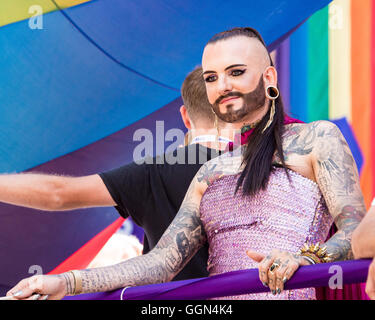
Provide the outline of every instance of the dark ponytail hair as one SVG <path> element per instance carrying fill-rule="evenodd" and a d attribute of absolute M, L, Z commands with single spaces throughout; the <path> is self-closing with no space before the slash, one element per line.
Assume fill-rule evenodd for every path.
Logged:
<path fill-rule="evenodd" d="M 255 195 L 258 191 L 263 190 L 267 187 L 268 181 L 273 168 L 273 160 L 276 150 L 283 167 L 286 168 L 282 145 L 282 136 L 284 128 L 284 114 L 282 101 L 280 97 L 278 97 L 275 102 L 275 113 L 273 121 L 269 127 L 262 133 L 263 130 L 270 116 L 270 109 L 267 113 L 256 127 L 248 139 L 248 143 L 243 155 L 243 160 L 244 168 L 238 180 L 236 191 L 242 186 L 243 194 Z M 285 168 L 288 179 L 289 177 L 288 171 Z"/>
<path fill-rule="evenodd" d="M 275 112 L 273 120 L 269 127 L 263 132 L 270 117 L 270 107 L 267 113 L 258 124 L 248 139 L 248 143 L 243 156 L 243 162 L 244 168 L 237 182 L 236 193 L 241 186 L 243 194 L 255 195 L 257 192 L 266 188 L 273 168 L 272 164 L 274 155 L 276 150 L 279 157 L 288 177 L 289 175 L 286 169 L 285 161 L 282 146 L 282 136 L 284 128 L 284 108 L 280 94 L 275 101 Z M 264 46 L 267 49 L 266 45 L 260 34 L 253 28 L 246 27 L 244 28 L 236 28 L 226 31 L 217 34 L 209 40 L 208 44 L 222 40 L 238 36 L 246 36 L 252 38 L 257 38 Z M 270 65 L 274 66 L 269 53 Z"/>

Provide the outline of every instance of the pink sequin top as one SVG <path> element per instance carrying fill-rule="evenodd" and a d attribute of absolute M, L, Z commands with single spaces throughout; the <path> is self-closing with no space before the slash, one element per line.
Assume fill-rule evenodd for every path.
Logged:
<path fill-rule="evenodd" d="M 208 238 L 209 248 L 208 272 L 212 275 L 238 270 L 257 268 L 257 263 L 247 256 L 246 251 L 250 249 L 266 255 L 274 249 L 278 249 L 294 253 L 298 252 L 305 242 L 321 243 L 325 241 L 333 221 L 317 184 L 311 180 L 289 169 L 291 185 L 283 168 L 276 168 L 270 177 L 267 189 L 259 192 L 256 196 L 242 196 L 241 189 L 234 195 L 236 185 L 239 175 L 230 175 L 222 177 L 217 180 L 208 187 L 201 200 L 200 211 L 201 218 Z M 284 291 L 279 295 L 273 295 L 271 292 L 220 298 L 223 299 L 292 299 L 315 299 L 315 288 L 310 288 L 296 290 Z"/>

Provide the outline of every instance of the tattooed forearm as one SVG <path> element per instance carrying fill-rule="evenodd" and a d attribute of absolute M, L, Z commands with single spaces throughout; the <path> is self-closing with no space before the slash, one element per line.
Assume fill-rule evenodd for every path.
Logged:
<path fill-rule="evenodd" d="M 170 280 L 170 276 L 163 265 L 162 256 L 157 252 L 149 253 L 112 266 L 100 268 L 90 269 L 80 271 L 82 279 L 82 287 L 83 293 L 94 292 L 101 292 L 108 291 L 123 287 L 163 282 Z"/>
<path fill-rule="evenodd" d="M 325 244 L 327 248 L 327 252 L 331 254 L 334 261 L 343 260 L 349 260 L 354 259 L 351 243 L 353 231 L 356 229 L 363 217 L 364 217 L 365 213 L 357 210 L 351 206 L 344 207 L 343 212 L 336 217 L 335 222 L 336 225 L 339 230 L 328 240 Z"/>
<path fill-rule="evenodd" d="M 182 268 L 195 253 L 203 245 L 206 240 L 205 233 L 199 217 L 199 205 L 190 203 L 193 201 L 185 200 L 192 197 L 189 190 L 183 202 L 191 202 L 182 205 L 178 214 L 172 223 L 168 228 L 159 242 L 156 247 L 156 249 L 162 249 L 166 247 L 170 248 L 165 253 L 165 266 L 169 273 L 178 273 Z M 170 243 L 174 243 L 174 246 L 170 246 Z"/>

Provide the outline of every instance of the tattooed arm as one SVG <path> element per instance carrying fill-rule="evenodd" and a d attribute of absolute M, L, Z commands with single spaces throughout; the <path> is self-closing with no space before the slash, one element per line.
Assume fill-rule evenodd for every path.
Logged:
<path fill-rule="evenodd" d="M 327 121 L 318 121 L 309 124 L 292 126 L 288 129 L 283 138 L 284 157 L 287 163 L 304 171 L 305 175 L 317 182 L 324 197 L 330 213 L 333 217 L 338 229 L 334 236 L 326 242 L 327 252 L 331 254 L 334 260 L 354 259 L 351 247 L 351 240 L 353 231 L 362 219 L 365 207 L 359 183 L 357 168 L 348 146 L 339 129 L 333 124 Z M 299 267 L 310 263 L 300 255 L 278 250 L 274 250 L 266 257 L 250 250 L 246 253 L 252 259 L 259 262 L 259 277 L 265 286 L 268 286 L 273 294 L 281 293 L 285 284 Z M 272 272 L 275 262 L 278 267 Z M 295 160 L 303 156 L 305 160 Z M 276 161 L 280 162 L 279 157 L 276 157 Z"/>
<path fill-rule="evenodd" d="M 325 244 L 327 247 L 327 252 L 331 254 L 334 260 L 349 260 L 354 258 L 351 246 L 351 242 L 353 231 L 359 224 L 365 214 L 365 206 L 359 180 L 356 164 L 349 148 L 339 129 L 333 123 L 326 121 L 319 121 L 311 124 L 311 128 L 315 131 L 315 141 L 313 142 L 312 159 L 312 163 L 316 180 L 324 197 L 329 210 L 334 220 L 338 230 Z"/>
<path fill-rule="evenodd" d="M 202 196 L 209 184 L 226 172 L 231 173 L 222 169 L 228 162 L 215 160 L 203 165 L 191 183 L 180 209 L 175 218 L 165 232 L 154 249 L 144 255 L 133 258 L 112 266 L 84 270 L 80 270 L 79 274 L 82 279 L 82 293 L 110 291 L 122 287 L 143 285 L 170 281 L 188 262 L 204 244 L 207 239 L 200 219 L 199 208 Z M 13 298 L 18 299 L 29 299 L 33 293 L 38 293 L 44 296 L 49 294 L 49 299 L 60 299 L 66 295 L 74 293 L 75 289 L 74 282 L 74 277 L 72 273 L 68 272 L 55 276 L 34 276 L 23 280 L 8 292 L 8 296 L 21 292 Z"/>
<path fill-rule="evenodd" d="M 199 216 L 199 206 L 204 184 L 198 182 L 197 178 L 194 178 L 189 188 L 181 207 L 176 216 L 159 241 L 155 248 L 145 255 L 133 258 L 112 266 L 83 270 L 79 270 L 79 274 L 82 279 L 82 293 L 109 291 L 122 287 L 142 285 L 170 281 L 185 265 L 194 255 L 204 243 L 206 240 L 205 234 Z M 29 278 L 23 280 L 8 292 L 8 296 L 22 290 L 22 295 L 17 296 L 17 299 L 24 299 L 29 297 L 34 293 L 48 294 L 51 299 L 59 299 L 74 292 L 74 277 L 72 273 L 68 272 L 55 276 L 36 276 Z M 48 290 L 49 286 L 52 286 L 52 290 Z"/>

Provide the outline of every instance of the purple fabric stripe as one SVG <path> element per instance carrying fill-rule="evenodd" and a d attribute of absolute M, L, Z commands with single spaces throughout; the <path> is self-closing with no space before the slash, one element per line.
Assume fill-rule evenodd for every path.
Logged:
<path fill-rule="evenodd" d="M 279 84 L 284 104 L 285 111 L 289 114 L 290 110 L 290 42 L 289 38 L 282 42 L 277 51 L 277 58 L 276 65 L 278 72 Z"/>
<path fill-rule="evenodd" d="M 101 293 L 87 294 L 71 297 L 66 297 L 65 300 L 118 300 L 122 299 L 127 300 L 189 300 L 213 298 L 223 296 L 265 292 L 270 290 L 263 286 L 259 279 L 257 269 L 250 269 L 231 272 L 210 277 L 159 284 L 127 288 L 125 291 L 121 289 L 110 292 Z M 365 259 L 363 260 L 356 260 L 336 262 L 303 267 L 299 268 L 291 280 L 286 283 L 285 289 L 295 289 L 309 287 L 323 287 L 328 286 L 331 277 L 339 275 L 342 271 L 343 281 L 344 284 L 349 284 L 362 282 L 366 280 L 371 259 Z"/>

